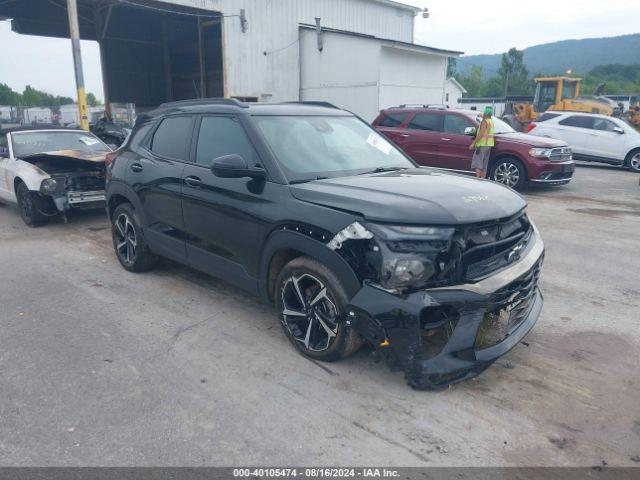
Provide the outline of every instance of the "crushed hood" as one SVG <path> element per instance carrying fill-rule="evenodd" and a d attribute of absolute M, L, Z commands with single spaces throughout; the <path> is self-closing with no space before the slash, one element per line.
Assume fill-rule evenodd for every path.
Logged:
<path fill-rule="evenodd" d="M 87 162 L 99 163 L 104 162 L 107 152 L 101 153 L 88 152 L 80 150 L 62 150 L 56 151 L 43 152 L 22 157 L 20 159 L 30 163 L 34 163 L 46 159 L 52 159 L 56 157 L 61 157 L 67 159 L 72 159 Z"/>
<path fill-rule="evenodd" d="M 453 225 L 486 221 L 513 215 L 522 210 L 526 205 L 525 200 L 511 189 L 487 180 L 478 180 L 471 177 L 424 168 L 417 168 L 408 170 L 378 174 L 370 174 L 313 181 L 291 186 L 292 195 L 300 200 L 362 215 L 366 220 L 395 223 Z"/>

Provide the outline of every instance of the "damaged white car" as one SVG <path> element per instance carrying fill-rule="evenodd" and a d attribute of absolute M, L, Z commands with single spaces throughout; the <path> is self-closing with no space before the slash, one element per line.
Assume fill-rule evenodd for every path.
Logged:
<path fill-rule="evenodd" d="M 39 129 L 21 127 L 0 131 L 0 200 L 17 204 L 22 218 L 27 225 L 34 227 L 44 224 L 50 217 L 61 216 L 66 220 L 66 212 L 75 208 L 105 208 L 105 157 L 112 149 L 91 133 L 81 130 L 59 129 Z"/>

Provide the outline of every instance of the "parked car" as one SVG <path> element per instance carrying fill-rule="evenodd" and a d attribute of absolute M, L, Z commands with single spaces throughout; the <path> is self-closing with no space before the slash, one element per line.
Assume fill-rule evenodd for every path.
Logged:
<path fill-rule="evenodd" d="M 326 361 L 340 360 L 367 342 L 396 369 L 403 369 L 410 384 L 417 388 L 437 388 L 477 375 L 521 340 L 534 325 L 543 305 L 537 284 L 544 252 L 543 242 L 525 210 L 526 202 L 508 187 L 434 169 L 420 168 L 366 123 L 347 112 L 325 106 L 302 104 L 245 104 L 235 100 L 200 100 L 170 103 L 139 117 L 131 135 L 119 150 L 107 156 L 107 199 L 115 253 L 124 269 L 137 273 L 154 267 L 159 257 L 166 257 L 228 281 L 275 304 L 286 336 L 299 351 L 310 358 Z"/>
<path fill-rule="evenodd" d="M 44 224 L 50 217 L 65 214 L 68 210 L 76 208 L 105 208 L 105 155 L 112 150 L 91 133 L 81 130 L 73 130 L 62 128 L 28 128 L 22 127 L 0 131 L 0 200 L 18 204 L 21 216 L 27 225 L 34 227 Z"/>
<path fill-rule="evenodd" d="M 460 171 L 470 172 L 473 151 L 469 149 L 481 120 L 481 115 L 475 110 L 448 110 L 428 108 L 391 108 L 382 111 L 372 124 L 398 146 L 418 164 Z M 518 190 L 522 188 L 528 183 L 560 185 L 569 183 L 573 175 L 574 165 L 569 147 L 566 142 L 548 139 L 535 138 L 516 131 L 500 119 L 493 117 L 496 134 L 489 165 L 488 178 Z"/>
<path fill-rule="evenodd" d="M 528 132 L 532 135 L 557 139 L 565 142 L 571 147 L 575 159 L 584 161 L 595 162 L 624 166 L 636 172 L 640 172 L 640 133 L 632 126 L 623 119 L 603 115 L 568 112 L 547 112 L 540 119 L 530 124 Z"/>

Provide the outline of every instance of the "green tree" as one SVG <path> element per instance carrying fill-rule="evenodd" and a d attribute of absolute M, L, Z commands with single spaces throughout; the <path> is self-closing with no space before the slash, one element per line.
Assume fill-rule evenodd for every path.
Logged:
<path fill-rule="evenodd" d="M 503 95 L 523 95 L 529 93 L 531 89 L 528 71 L 524 63 L 523 52 L 518 50 L 514 47 L 502 55 L 501 66 L 498 71 L 498 75 L 502 82 L 503 90 Z"/>
<path fill-rule="evenodd" d="M 473 65 L 470 70 L 469 74 L 459 74 L 455 77 L 467 91 L 469 96 L 474 97 L 478 96 L 482 94 L 481 92 L 483 84 L 483 68 L 478 65 Z"/>
<path fill-rule="evenodd" d="M 0 83 L 0 105 L 7 105 L 14 106 L 18 104 L 20 99 L 20 94 L 14 91 L 7 85 L 3 83 Z"/>
<path fill-rule="evenodd" d="M 93 107 L 101 105 L 101 102 L 97 100 L 96 96 L 92 93 L 88 92 L 86 96 L 87 104 L 91 107 Z"/>
<path fill-rule="evenodd" d="M 448 57 L 447 70 L 447 78 L 453 77 L 456 75 L 457 71 L 457 61 L 456 57 Z"/>

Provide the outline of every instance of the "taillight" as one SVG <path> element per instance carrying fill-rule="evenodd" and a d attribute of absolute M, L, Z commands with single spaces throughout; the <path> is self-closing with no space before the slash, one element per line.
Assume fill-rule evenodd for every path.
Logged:
<path fill-rule="evenodd" d="M 527 133 L 531 131 L 537 126 L 536 123 L 532 122 L 528 125 L 526 132 L 528 132 Z"/>
<path fill-rule="evenodd" d="M 105 167 L 108 168 L 113 162 L 117 156 L 118 155 L 117 151 L 116 151 L 108 153 L 105 157 Z"/>

